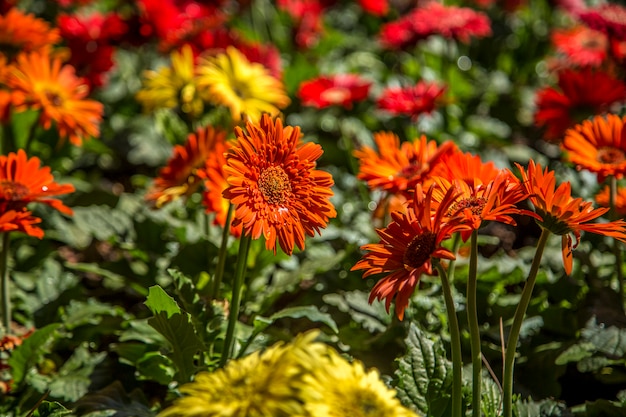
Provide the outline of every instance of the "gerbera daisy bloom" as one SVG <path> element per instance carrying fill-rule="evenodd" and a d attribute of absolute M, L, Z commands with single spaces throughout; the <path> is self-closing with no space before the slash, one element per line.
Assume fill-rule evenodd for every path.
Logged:
<path fill-rule="evenodd" d="M 366 181 L 370 189 L 380 189 L 392 194 L 402 194 L 408 196 L 409 192 L 413 190 L 418 183 L 425 186 L 430 179 L 432 170 L 440 161 L 444 155 L 448 155 L 457 151 L 456 145 L 450 141 L 446 141 L 440 147 L 435 140 L 428 141 L 424 134 L 417 140 L 400 143 L 400 138 L 392 132 L 376 132 L 374 136 L 374 141 L 378 150 L 365 146 L 354 151 L 354 156 L 359 159 L 360 167 L 357 178 Z"/>
<path fill-rule="evenodd" d="M 229 361 L 224 368 L 211 372 L 200 372 L 194 377 L 194 381 L 183 385 L 180 390 L 184 397 L 176 400 L 174 404 L 160 413 L 157 417 L 259 417 L 274 416 L 279 417 L 306 416 L 302 398 L 303 378 L 309 371 L 310 367 L 324 359 L 323 354 L 329 349 L 325 345 L 313 342 L 317 332 L 311 332 L 304 335 L 299 335 L 289 344 L 278 343 L 261 352 L 257 351 L 242 358 Z"/>
<path fill-rule="evenodd" d="M 367 98 L 372 81 L 367 80 L 356 74 L 336 74 L 338 75 L 322 76 L 302 82 L 297 93 L 304 106 L 310 106 L 318 108 L 323 108 L 335 105 L 340 105 L 347 109 L 351 109 L 354 102 L 364 100 Z"/>
<path fill-rule="evenodd" d="M 561 237 L 562 241 L 562 253 L 565 272 L 569 275 L 572 269 L 573 257 L 572 253 L 580 241 L 581 231 L 599 234 L 610 237 L 626 242 L 626 224 L 623 220 L 601 223 L 589 223 L 605 214 L 610 209 L 606 208 L 594 209 L 592 203 L 571 196 L 571 186 L 569 182 L 561 183 L 557 188 L 554 171 L 549 171 L 530 159 L 527 171 L 521 165 L 516 164 L 522 175 L 522 183 L 536 212 L 543 220 L 536 220 L 540 226 Z M 570 234 L 573 234 L 576 240 L 573 245 Z"/>
<path fill-rule="evenodd" d="M 617 213 L 620 217 L 626 217 L 626 188 L 622 187 L 618 187 L 617 192 L 615 198 L 615 209 Z M 595 195 L 595 200 L 598 205 L 602 207 L 610 207 L 610 186 L 606 186 Z"/>
<path fill-rule="evenodd" d="M 558 84 L 560 91 L 550 87 L 540 90 L 536 96 L 537 108 L 534 118 L 537 126 L 546 128 L 545 133 L 545 139 L 560 140 L 567 129 L 586 118 L 606 111 L 612 104 L 626 100 L 626 86 L 624 82 L 602 71 L 585 68 L 580 70 L 566 69 L 559 72 Z"/>
<path fill-rule="evenodd" d="M 8 59 L 11 59 L 20 52 L 27 52 L 47 50 L 53 45 L 60 41 L 59 29 L 51 28 L 48 22 L 42 19 L 37 18 L 31 14 L 26 14 L 16 8 L 12 8 L 4 15 L 0 15 L 0 51 L 0 55 L 6 54 Z"/>
<path fill-rule="evenodd" d="M 605 116 L 596 116 L 590 120 L 586 120 L 566 131 L 561 147 L 566 153 L 567 159 L 576 165 L 577 169 L 586 169 L 597 174 L 599 183 L 611 175 L 617 178 L 623 178 L 626 171 L 626 129 L 623 129 L 626 118 L 622 118 L 614 114 L 609 114 Z"/>
<path fill-rule="evenodd" d="M 551 39 L 556 50 L 566 56 L 569 62 L 575 65 L 598 67 L 604 62 L 608 55 L 608 50 L 609 44 L 608 39 L 604 33 L 594 30 L 582 25 L 563 30 L 557 30 L 552 33 Z"/>
<path fill-rule="evenodd" d="M 401 87 L 391 87 L 383 90 L 380 97 L 377 102 L 377 107 L 394 115 L 403 115 L 410 116 L 415 119 L 422 114 L 427 114 L 432 112 L 435 108 L 440 98 L 447 88 L 436 83 L 420 81 L 415 86 Z"/>
<path fill-rule="evenodd" d="M 61 139 L 69 138 L 72 144 L 79 146 L 85 138 L 99 137 L 99 124 L 101 120 L 103 111 L 103 104 L 87 98 L 89 89 L 82 79 L 76 77 L 73 66 L 63 65 L 59 58 L 51 58 L 47 52 L 43 53 L 34 52 L 29 54 L 18 54 L 16 65 L 9 70 L 7 82 L 8 87 L 13 89 L 13 102 L 17 111 L 22 111 L 28 109 L 41 110 L 39 122 L 46 129 L 50 129 L 53 121 Z"/>
<path fill-rule="evenodd" d="M 364 11 L 375 16 L 383 16 L 387 14 L 389 10 L 389 0 L 359 0 L 359 4 Z"/>
<path fill-rule="evenodd" d="M 342 357 L 334 349 L 328 349 L 328 353 L 320 363 L 314 367 L 313 371 L 304 377 L 305 389 L 302 390 L 304 397 L 305 408 L 309 411 L 309 416 L 322 417 L 367 417 L 374 416 L 397 417 L 418 417 L 415 413 L 404 407 L 396 397 L 396 392 L 384 383 L 376 369 L 366 370 L 361 362 L 356 360 L 351 363 Z"/>
<path fill-rule="evenodd" d="M 491 162 L 483 163 L 480 156 L 457 152 L 443 158 L 441 162 L 433 171 L 433 180 L 438 186 L 433 193 L 433 207 L 437 207 L 439 201 L 442 201 L 448 190 L 452 188 L 457 196 L 450 208 L 449 215 L 461 217 L 472 229 L 461 232 L 462 239 L 467 242 L 473 230 L 478 230 L 481 226 L 483 221 L 495 221 L 508 224 L 515 225 L 515 221 L 511 216 L 524 212 L 517 208 L 516 204 L 528 197 L 517 178 L 507 169 L 499 169 Z"/>
<path fill-rule="evenodd" d="M 216 142 L 224 142 L 226 133 L 210 126 L 201 128 L 194 133 L 189 134 L 185 144 L 174 146 L 173 155 L 169 160 L 166 166 L 161 169 L 151 188 L 147 191 L 145 198 L 154 208 L 159 208 L 181 197 L 188 197 L 196 191 L 206 176 L 203 172 L 207 158 L 213 153 Z"/>
<path fill-rule="evenodd" d="M 244 233 L 257 240 L 263 234 L 267 249 L 276 252 L 277 241 L 284 252 L 291 256 L 295 245 L 303 250 L 305 235 L 312 236 L 326 226 L 330 218 L 336 217 L 336 212 L 329 199 L 333 194 L 331 188 L 334 183 L 331 174 L 315 169 L 316 161 L 323 153 L 321 146 L 310 142 L 302 144 L 300 128 L 288 126 L 284 127 L 280 119 L 273 120 L 265 113 L 259 123 L 247 122 L 247 133 L 239 127 L 235 127 L 237 142 L 226 156 L 227 164 L 224 168 L 229 186 L 223 194 L 235 207 L 233 226 L 243 225 Z"/>
<path fill-rule="evenodd" d="M 616 4 L 603 4 L 596 7 L 587 9 L 581 12 L 577 17 L 591 28 L 603 32 L 612 38 L 620 40 L 626 40 L 626 7 Z"/>
<path fill-rule="evenodd" d="M 415 188 L 414 196 L 405 213 L 391 212 L 392 222 L 385 228 L 376 230 L 381 240 L 379 243 L 363 245 L 360 249 L 368 251 L 350 270 L 365 270 L 363 278 L 373 275 L 386 274 L 373 288 L 369 297 L 369 302 L 385 299 L 387 313 L 394 298 L 397 317 L 402 320 L 410 298 L 423 274 L 433 275 L 432 258 L 454 260 L 455 255 L 441 244 L 455 232 L 467 229 L 470 227 L 460 223 L 459 219 L 451 219 L 447 216 L 456 198 L 455 188 L 450 188 L 443 197 L 435 212 L 431 211 L 431 203 L 434 186 L 429 187 L 428 192 L 424 194 L 420 185 Z"/>
<path fill-rule="evenodd" d="M 160 108 L 179 109 L 185 115 L 195 118 L 202 114 L 204 107 L 203 101 L 198 89 L 198 80 L 195 70 L 195 62 L 192 49 L 189 45 L 184 45 L 179 52 L 175 51 L 171 53 L 171 67 L 163 67 L 157 70 L 143 71 L 143 88 L 137 93 L 136 98 L 143 106 L 145 111 L 152 112 Z"/>
<path fill-rule="evenodd" d="M 6 204 L 5 209 L 20 211 L 30 203 L 43 203 L 65 214 L 72 214 L 72 210 L 54 197 L 59 195 L 73 192 L 75 187 L 70 184 L 59 184 L 55 182 L 50 168 L 46 166 L 42 167 L 40 159 L 36 157 L 28 158 L 24 150 L 20 149 L 15 153 L 11 152 L 7 155 L 0 155 L 0 204 Z"/>
<path fill-rule="evenodd" d="M 384 46 L 395 48 L 403 48 L 413 45 L 415 42 L 433 35 L 438 35 L 465 43 L 469 43 L 472 38 L 481 38 L 491 35 L 491 22 L 485 14 L 466 7 L 446 6 L 436 2 L 432 1 L 414 9 L 406 15 L 394 22 L 390 22 L 381 28 L 381 41 Z"/>
<path fill-rule="evenodd" d="M 278 114 L 281 109 L 287 106 L 290 102 L 282 82 L 271 76 L 265 67 L 257 63 L 250 63 L 243 54 L 233 47 L 228 47 L 225 53 L 203 59 L 198 68 L 198 85 L 203 89 L 207 100 L 216 105 L 222 105 L 229 108 L 234 121 L 239 122 L 244 114 L 254 122 L 258 122 L 263 112 L 274 116 Z"/>
<path fill-rule="evenodd" d="M 33 216 L 31 212 L 25 209 L 19 210 L 6 210 L 7 203 L 1 204 L 0 205 L 2 209 L 0 217 L 0 233 L 18 231 L 37 238 L 42 239 L 44 235 L 44 231 L 39 227 L 35 225 L 41 223 L 41 219 L 37 217 Z"/>

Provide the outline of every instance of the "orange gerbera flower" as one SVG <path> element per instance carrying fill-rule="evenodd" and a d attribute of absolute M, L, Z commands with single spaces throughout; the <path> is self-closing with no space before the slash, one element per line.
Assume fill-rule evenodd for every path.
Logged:
<path fill-rule="evenodd" d="M 434 213 L 431 209 L 432 194 L 435 186 L 431 186 L 425 195 L 419 183 L 415 188 L 414 198 L 409 204 L 405 213 L 391 212 L 392 222 L 385 228 L 376 230 L 381 239 L 380 243 L 363 245 L 360 249 L 369 251 L 350 270 L 365 270 L 363 278 L 373 275 L 386 274 L 373 288 L 370 294 L 369 301 L 386 299 L 385 306 L 388 313 L 392 301 L 395 299 L 396 315 L 401 321 L 410 298 L 423 274 L 433 275 L 432 258 L 455 260 L 454 254 L 442 246 L 442 242 L 450 237 L 454 232 L 469 228 L 458 220 L 449 218 L 448 213 L 456 197 L 454 188 L 449 188 Z"/>
<path fill-rule="evenodd" d="M 513 225 L 517 224 L 511 216 L 525 212 L 517 208 L 516 204 L 527 197 L 517 178 L 507 169 L 499 169 L 491 162 L 484 163 L 479 156 L 458 152 L 443 159 L 441 164 L 433 171 L 433 180 L 441 187 L 433 192 L 434 208 L 450 188 L 454 188 L 457 197 L 450 208 L 450 215 L 461 216 L 472 229 L 461 232 L 462 239 L 465 241 L 470 237 L 472 230 L 478 230 L 483 221 L 496 221 Z"/>
<path fill-rule="evenodd" d="M 618 187 L 617 189 L 615 205 L 615 209 L 617 213 L 620 217 L 626 217 L 626 188 L 622 187 Z M 598 205 L 602 207 L 610 207 L 610 186 L 606 186 L 595 195 L 595 200 Z"/>
<path fill-rule="evenodd" d="M 46 204 L 65 214 L 72 215 L 72 210 L 57 199 L 51 197 L 73 192 L 75 187 L 70 184 L 60 184 L 56 183 L 49 167 L 40 167 L 40 158 L 34 157 L 29 159 L 24 150 L 20 149 L 17 153 L 10 152 L 8 156 L 0 155 L 0 203 L 6 204 L 5 209 L 20 211 L 28 204 L 35 202 Z"/>
<path fill-rule="evenodd" d="M 585 169 L 597 173 L 598 181 L 602 182 L 606 177 L 611 176 L 622 178 L 626 172 L 626 131 L 623 127 L 626 119 L 613 114 L 609 114 L 605 116 L 596 116 L 591 120 L 586 120 L 566 131 L 561 147 L 567 154 L 567 159 L 575 164 L 578 169 Z"/>
<path fill-rule="evenodd" d="M 265 113 L 258 124 L 247 122 L 246 132 L 238 127 L 234 127 L 238 141 L 226 156 L 227 164 L 224 168 L 229 186 L 222 195 L 236 205 L 233 226 L 243 225 L 244 233 L 256 239 L 263 235 L 266 241 L 266 248 L 276 252 L 276 240 L 285 253 L 291 255 L 295 244 L 303 250 L 305 234 L 311 236 L 325 227 L 330 219 L 336 216 L 336 211 L 329 199 L 333 194 L 331 188 L 334 183 L 331 174 L 315 169 L 316 161 L 323 153 L 321 146 L 313 143 L 301 143 L 300 127 L 284 126 L 279 118 L 274 121 Z"/>
<path fill-rule="evenodd" d="M 25 209 L 19 210 L 6 210 L 7 204 L 5 203 L 0 204 L 0 212 L 2 213 L 0 216 L 0 233 L 16 231 L 22 232 L 39 239 L 43 238 L 44 234 L 43 230 L 35 225 L 41 223 L 41 219 L 37 217 L 33 216 L 31 212 Z"/>
<path fill-rule="evenodd" d="M 366 181 L 370 189 L 380 189 L 392 194 L 406 194 L 414 189 L 417 184 L 425 186 L 433 169 L 444 155 L 452 154 L 458 149 L 453 142 L 448 141 L 439 146 L 434 140 L 430 141 L 423 135 L 417 140 L 400 144 L 400 138 L 392 132 L 379 132 L 374 134 L 374 138 L 378 151 L 366 146 L 354 152 L 360 163 L 360 170 L 356 178 Z"/>
<path fill-rule="evenodd" d="M 69 138 L 71 143 L 78 146 L 82 144 L 83 139 L 99 136 L 99 123 L 102 117 L 103 107 L 101 103 L 86 98 L 89 90 L 87 84 L 80 78 L 76 77 L 74 69 L 71 65 L 62 65 L 60 58 L 51 58 L 47 52 L 38 53 L 34 52 L 29 54 L 18 54 L 16 65 L 9 70 L 7 84 L 13 91 L 13 101 L 18 112 L 28 109 L 41 110 L 40 122 L 44 129 L 49 129 L 54 121 L 61 139 Z"/>
<path fill-rule="evenodd" d="M 0 55 L 5 54 L 10 59 L 19 52 L 28 52 L 45 50 L 60 41 L 60 35 L 58 29 L 52 28 L 45 20 L 37 18 L 31 14 L 26 14 L 16 8 L 11 8 L 4 16 L 0 14 Z"/>
<path fill-rule="evenodd" d="M 157 209 L 181 197 L 188 197 L 194 193 L 202 183 L 205 176 L 203 172 L 206 160 L 214 150 L 216 142 L 225 142 L 226 133 L 209 126 L 204 128 L 200 128 L 194 133 L 189 134 L 185 145 L 174 145 L 174 154 L 169 160 L 166 166 L 161 169 L 151 188 L 146 192 L 145 199 Z"/>
<path fill-rule="evenodd" d="M 540 226 L 562 237 L 562 253 L 565 270 L 567 274 L 571 274 L 573 257 L 572 252 L 577 246 L 580 240 L 580 232 L 584 231 L 608 236 L 626 242 L 626 223 L 622 220 L 603 223 L 588 223 L 608 212 L 609 208 L 600 208 L 594 209 L 592 203 L 571 196 L 571 186 L 569 182 L 563 183 L 557 187 L 554 171 L 549 171 L 530 159 L 527 171 L 521 165 L 516 164 L 521 173 L 524 187 L 528 194 L 537 214 L 542 218 L 537 222 Z M 572 245 L 570 233 L 575 235 L 576 243 Z"/>

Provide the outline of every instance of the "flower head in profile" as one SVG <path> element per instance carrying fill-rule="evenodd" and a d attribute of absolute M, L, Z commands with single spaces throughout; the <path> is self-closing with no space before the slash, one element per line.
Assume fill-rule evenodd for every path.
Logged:
<path fill-rule="evenodd" d="M 580 70 L 566 69 L 559 72 L 558 86 L 559 90 L 549 87 L 543 89 L 538 92 L 536 97 L 537 107 L 534 117 L 536 125 L 540 127 L 545 127 L 545 135 L 546 139 L 561 141 L 564 132 L 578 122 L 590 116 L 602 113 L 612 104 L 626 100 L 626 83 L 602 71 L 585 68 Z"/>
<path fill-rule="evenodd" d="M 626 217 L 626 187 L 618 187 L 617 192 L 615 198 L 615 210 L 617 214 L 621 217 Z M 604 207 L 610 207 L 610 187 L 605 185 L 595 196 L 595 201 L 599 206 Z"/>
<path fill-rule="evenodd" d="M 237 142 L 226 156 L 227 164 L 224 168 L 229 186 L 224 192 L 224 196 L 235 206 L 233 226 L 242 225 L 245 234 L 257 240 L 262 234 L 266 242 L 266 248 L 276 252 L 276 241 L 285 253 L 291 255 L 295 245 L 303 250 L 305 235 L 312 236 L 326 226 L 330 218 L 336 217 L 336 212 L 329 199 L 333 194 L 331 188 L 334 183 L 330 173 L 315 169 L 317 159 L 324 153 L 319 145 L 311 142 L 303 144 L 299 127 L 283 126 L 281 119 L 274 120 L 265 113 L 259 123 L 247 122 L 246 132 L 239 127 L 235 128 Z"/>
<path fill-rule="evenodd" d="M 304 380 L 306 387 L 303 391 L 305 406 L 310 416 L 321 417 L 371 417 L 375 416 L 396 417 L 418 417 L 415 413 L 404 407 L 396 397 L 396 392 L 385 385 L 376 369 L 366 370 L 364 366 L 360 361 L 356 360 L 351 363 L 342 357 L 334 349 L 328 349 L 327 353 L 310 374 L 305 375 Z"/>
<path fill-rule="evenodd" d="M 273 77 L 263 65 L 249 62 L 241 52 L 233 47 L 229 47 L 225 52 L 213 57 L 203 58 L 198 67 L 198 84 L 206 100 L 215 105 L 221 105 L 229 108 L 233 120 L 239 122 L 244 114 L 254 122 L 259 122 L 262 113 L 268 113 L 274 117 L 291 102 L 281 81 Z"/>
<path fill-rule="evenodd" d="M 507 224 L 515 225 L 516 223 L 512 216 L 525 212 L 517 208 L 516 204 L 528 197 L 518 179 L 507 169 L 499 169 L 491 162 L 484 163 L 479 156 L 458 152 L 444 158 L 437 166 L 433 172 L 433 180 L 438 185 L 433 194 L 433 207 L 437 207 L 438 203 L 443 200 L 449 189 L 454 189 L 456 197 L 449 210 L 449 216 L 459 216 L 465 224 L 469 225 L 472 229 L 461 231 L 461 235 L 464 241 L 468 239 L 472 231 L 480 228 L 483 221 L 495 221 Z"/>
<path fill-rule="evenodd" d="M 7 86 L 12 89 L 12 100 L 17 112 L 29 109 L 40 110 L 39 122 L 44 129 L 50 129 L 54 123 L 59 135 L 62 140 L 67 139 L 76 146 L 80 146 L 85 139 L 99 136 L 99 124 L 102 118 L 103 110 L 103 104 L 87 98 L 89 88 L 81 78 L 76 77 L 74 67 L 67 65 L 63 65 L 59 58 L 51 58 L 47 52 L 41 53 L 18 54 L 16 64 L 10 68 L 7 77 Z"/>
<path fill-rule="evenodd" d="M 415 86 L 401 87 L 392 87 L 384 89 L 377 102 L 378 108 L 394 115 L 404 115 L 416 118 L 421 115 L 431 113 L 436 107 L 441 97 L 447 88 L 436 83 L 420 81 Z"/>
<path fill-rule="evenodd" d="M 590 223 L 603 215 L 610 209 L 606 208 L 593 208 L 592 202 L 587 202 L 580 198 L 572 198 L 571 193 L 571 186 L 569 182 L 561 183 L 557 188 L 555 173 L 530 160 L 527 170 L 517 163 L 522 176 L 522 183 L 536 212 L 542 220 L 536 220 L 540 226 L 561 237 L 562 241 L 562 253 L 565 271 L 569 275 L 572 269 L 573 257 L 572 253 L 579 243 L 582 231 L 608 236 L 626 242 L 626 224 L 623 220 L 601 223 Z M 573 234 L 576 240 L 573 245 L 570 234 Z"/>
<path fill-rule="evenodd" d="M 581 11 L 578 16 L 580 20 L 593 29 L 601 31 L 610 37 L 619 40 L 626 40 L 626 7 L 616 4 L 606 3 Z"/>
<path fill-rule="evenodd" d="M 590 120 L 586 120 L 566 131 L 561 147 L 566 153 L 566 159 L 575 164 L 578 169 L 585 169 L 597 173 L 599 183 L 611 175 L 622 179 L 626 173 L 626 130 L 623 125 L 626 119 L 613 114 L 603 116 L 599 115 Z"/>
<path fill-rule="evenodd" d="M 445 155 L 451 154 L 457 151 L 456 145 L 450 141 L 445 142 L 439 146 L 435 140 L 429 140 L 423 135 L 418 139 L 401 143 L 399 137 L 393 132 L 374 132 L 374 140 L 377 150 L 367 146 L 354 151 L 354 156 L 359 159 L 360 167 L 357 178 L 366 181 L 369 189 L 380 189 L 392 194 L 402 194 L 408 196 L 414 189 L 417 184 L 421 184 L 424 188 L 430 180 L 432 171 Z"/>
<path fill-rule="evenodd" d="M 40 227 L 36 226 L 41 223 L 41 219 L 32 215 L 32 212 L 24 208 L 22 209 L 7 209 L 8 204 L 4 203 L 0 203 L 0 229 L 0 233 L 4 233 L 16 231 L 41 239 L 44 237 L 44 232 Z"/>
<path fill-rule="evenodd" d="M 47 50 L 60 41 L 60 35 L 58 29 L 50 27 L 49 23 L 42 19 L 38 18 L 31 14 L 26 14 L 13 6 L 5 15 L 0 14 L 0 55 L 7 54 L 7 59 L 11 60 L 20 52 L 25 52 L 42 51 Z"/>
<path fill-rule="evenodd" d="M 196 132 L 189 134 L 185 145 L 175 145 L 173 155 L 169 160 L 166 166 L 161 169 L 151 188 L 147 191 L 145 198 L 154 208 L 159 208 L 181 197 L 188 197 L 195 192 L 202 183 L 205 176 L 203 172 L 206 161 L 214 150 L 216 142 L 225 142 L 225 132 L 209 127 L 199 128 Z"/>
<path fill-rule="evenodd" d="M 204 105 L 198 90 L 198 81 L 195 70 L 195 60 L 190 45 L 184 45 L 179 52 L 175 51 L 171 52 L 171 67 L 163 67 L 156 70 L 148 70 L 143 73 L 143 88 L 137 93 L 136 98 L 143 106 L 146 111 L 151 112 L 161 108 L 178 109 L 184 114 L 196 119 L 203 111 Z"/>
<path fill-rule="evenodd" d="M 297 337 L 289 344 L 278 343 L 261 352 L 257 351 L 240 359 L 232 360 L 223 368 L 213 372 L 202 372 L 196 375 L 193 381 L 182 386 L 180 390 L 184 396 L 176 400 L 174 404 L 161 412 L 157 417 L 262 417 L 273 416 L 277 417 L 308 416 L 303 404 L 301 390 L 303 383 L 303 377 L 328 348 L 324 345 L 313 341 L 317 333 L 311 332 Z"/>
<path fill-rule="evenodd" d="M 6 204 L 5 209 L 21 210 L 31 203 L 41 203 L 49 206 L 65 214 L 72 214 L 72 210 L 55 197 L 64 194 L 73 192 L 75 187 L 70 184 L 60 184 L 56 183 L 49 167 L 41 165 L 40 159 L 36 157 L 28 158 L 24 150 L 20 149 L 15 153 L 11 152 L 7 155 L 0 155 L 0 204 Z"/>
<path fill-rule="evenodd" d="M 371 291 L 369 301 L 385 299 L 385 306 L 388 312 L 391 304 L 395 299 L 396 315 L 401 321 L 410 298 L 423 274 L 433 275 L 433 259 L 455 259 L 454 254 L 442 245 L 453 233 L 470 228 L 458 219 L 447 217 L 456 198 L 455 189 L 451 187 L 443 197 L 435 212 L 431 208 L 434 186 L 430 187 L 426 194 L 418 184 L 412 200 L 404 213 L 391 212 L 392 221 L 386 228 L 376 230 L 380 238 L 380 243 L 363 245 L 361 249 L 368 251 L 350 270 L 364 270 L 363 278 L 373 275 L 384 274 Z"/>
<path fill-rule="evenodd" d="M 335 105 L 340 105 L 347 109 L 351 109 L 354 102 L 365 100 L 368 95 L 370 87 L 372 83 L 356 74 L 336 74 L 338 75 L 322 76 L 303 82 L 300 86 L 298 94 L 304 106 L 310 106 L 318 108 L 323 108 Z"/>
<path fill-rule="evenodd" d="M 565 56 L 569 63 L 580 66 L 586 66 L 599 67 L 608 58 L 609 42 L 605 34 L 582 25 L 579 25 L 571 28 L 561 30 L 557 30 L 552 33 L 551 39 L 554 46 L 557 51 Z"/>

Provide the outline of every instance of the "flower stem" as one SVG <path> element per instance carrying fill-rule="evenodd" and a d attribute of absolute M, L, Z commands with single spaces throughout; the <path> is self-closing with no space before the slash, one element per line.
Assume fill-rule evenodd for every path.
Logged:
<path fill-rule="evenodd" d="M 452 412 L 451 417 L 462 417 L 462 368 L 463 366 L 461 352 L 461 345 L 459 325 L 454 305 L 450 283 L 445 269 L 437 261 L 436 266 L 441 277 L 442 287 L 446 308 L 448 318 L 451 343 L 451 350 L 453 374 L 452 407 Z"/>
<path fill-rule="evenodd" d="M 232 295 L 227 329 L 221 358 L 220 359 L 220 367 L 223 367 L 231 356 L 231 352 L 233 343 L 235 326 L 238 318 L 245 273 L 247 265 L 247 260 L 251 239 L 251 235 L 241 234 L 240 243 L 234 281 L 232 291 Z"/>
<path fill-rule="evenodd" d="M 616 271 L 618 286 L 620 305 L 624 306 L 624 278 L 622 270 L 622 258 L 621 243 L 617 239 L 613 239 L 613 249 L 616 265 Z M 610 207 L 609 216 L 611 221 L 618 219 L 618 214 L 616 209 L 617 187 L 617 180 L 615 176 L 610 176 Z"/>
<path fill-rule="evenodd" d="M 2 302 L 2 321 L 4 329 L 4 334 L 10 334 L 11 312 L 11 308 L 9 284 L 8 263 L 9 241 L 9 233 L 6 232 L 2 234 L 2 245 L 0 255 L 0 290 Z"/>
<path fill-rule="evenodd" d="M 455 283 L 454 282 L 455 268 L 456 259 L 451 259 L 448 264 L 448 279 L 451 284 Z M 460 233 L 456 232 L 453 237 L 452 247 L 451 251 L 456 256 L 460 246 L 461 240 Z"/>
<path fill-rule="evenodd" d="M 513 323 L 510 331 L 506 347 L 504 362 L 503 391 L 503 402 L 504 412 L 503 417 L 512 417 L 512 409 L 513 375 L 515 358 L 518 339 L 521 328 L 532 294 L 542 257 L 550 232 L 548 229 L 542 228 L 542 232 L 539 239 L 528 277 L 523 289 L 520 301 L 515 312 Z"/>
<path fill-rule="evenodd" d="M 230 233 L 230 226 L 232 215 L 234 210 L 234 206 L 230 203 L 229 206 L 223 231 L 221 243 L 218 255 L 218 261 L 214 275 L 214 278 L 210 296 L 210 299 L 215 299 L 219 295 L 219 291 L 223 277 L 225 262 L 226 258 L 228 238 Z"/>
<path fill-rule="evenodd" d="M 469 270 L 467 286 L 467 316 L 470 333 L 472 366 L 472 417 L 481 417 L 481 394 L 482 372 L 482 359 L 480 333 L 477 311 L 477 262 L 478 256 L 477 231 L 475 230 L 471 233 L 470 246 L 470 251 Z"/>

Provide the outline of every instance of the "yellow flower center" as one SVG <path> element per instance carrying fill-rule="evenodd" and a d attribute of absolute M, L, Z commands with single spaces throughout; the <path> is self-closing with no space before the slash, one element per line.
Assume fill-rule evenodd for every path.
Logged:
<path fill-rule="evenodd" d="M 624 162 L 626 160 L 626 156 L 622 150 L 616 148 L 610 147 L 602 147 L 598 149 L 596 159 L 600 162 L 606 164 L 616 164 Z"/>
<path fill-rule="evenodd" d="M 289 199 L 292 190 L 288 175 L 284 171 L 280 166 L 271 166 L 263 171 L 260 175 L 258 182 L 258 186 L 261 192 L 269 204 L 283 204 Z"/>
<path fill-rule="evenodd" d="M 17 201 L 21 200 L 31 192 L 28 187 L 20 183 L 8 180 L 2 180 L 0 183 L 0 191 L 4 199 L 13 201 Z"/>
<path fill-rule="evenodd" d="M 435 249 L 436 239 L 436 235 L 433 233 L 428 231 L 415 236 L 407 246 L 403 258 L 404 268 L 408 270 L 420 267 L 426 263 Z"/>

